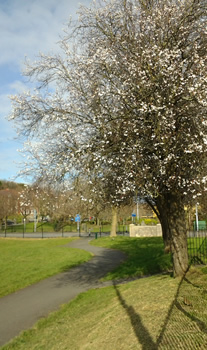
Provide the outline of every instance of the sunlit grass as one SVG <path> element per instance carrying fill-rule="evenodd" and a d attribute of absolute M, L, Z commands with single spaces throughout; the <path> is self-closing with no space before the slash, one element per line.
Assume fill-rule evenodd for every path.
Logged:
<path fill-rule="evenodd" d="M 2 238 L 0 241 L 0 296 L 8 294 L 32 284 L 40 280 L 63 271 L 88 260 L 92 256 L 88 252 L 64 246 L 74 239 L 46 239 L 42 240 L 34 239 L 36 240 L 22 239 L 6 239 Z"/>
<path fill-rule="evenodd" d="M 178 282 L 168 276 L 158 276 L 144 279 L 123 285 L 92 290 L 88 292 L 81 294 L 73 301 L 67 305 L 63 306 L 60 311 L 52 314 L 46 319 L 40 321 L 34 328 L 29 331 L 25 332 L 8 346 L 3 347 L 4 350 L 33 350 L 37 349 L 46 350 L 66 349 L 77 350 L 119 350 L 144 349 L 152 350 L 151 345 L 155 343 L 167 314 L 169 308 L 175 294 Z"/>
<path fill-rule="evenodd" d="M 128 283 L 100 289 L 91 290 L 78 296 L 71 302 L 61 307 L 59 311 L 53 313 L 47 318 L 40 320 L 32 329 L 25 332 L 3 347 L 2 350 L 49 350 L 64 350 L 68 349 L 75 350 L 135 350 L 140 349 L 151 350 L 186 349 L 190 350 L 206 348 L 207 340 L 207 278 L 206 274 L 207 268 L 191 268 L 184 279 L 170 277 L 168 273 L 139 279 Z M 128 256 L 128 260 L 113 273 L 107 278 L 116 278 L 149 275 L 171 268 L 170 256 L 163 253 L 163 246 L 161 238 L 147 238 L 135 239 L 123 237 L 114 238 L 103 238 L 95 240 L 91 243 L 114 249 L 123 250 Z"/>
<path fill-rule="evenodd" d="M 143 278 L 121 285 L 115 285 L 111 287 L 91 290 L 81 294 L 68 304 L 64 305 L 59 311 L 53 313 L 47 318 L 40 320 L 31 330 L 24 332 L 10 343 L 2 348 L 2 350 L 49 350 L 64 350 L 68 349 L 75 350 L 142 350 L 161 350 L 186 349 L 190 350 L 201 349 L 206 349 L 207 339 L 207 292 L 207 277 L 200 270 L 193 268 L 184 279 L 173 278 L 168 274 Z"/>

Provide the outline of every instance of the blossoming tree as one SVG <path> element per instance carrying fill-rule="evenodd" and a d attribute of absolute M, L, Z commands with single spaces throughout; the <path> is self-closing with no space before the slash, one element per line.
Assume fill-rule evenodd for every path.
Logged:
<path fill-rule="evenodd" d="M 175 275 L 183 275 L 188 267 L 187 240 L 184 205 L 196 198 L 205 187 L 206 181 L 206 110 L 207 106 L 206 95 L 207 80 L 206 65 L 207 61 L 206 50 L 207 23 L 206 0 L 111 0 L 92 4 L 90 8 L 80 8 L 79 21 L 72 30 L 70 26 L 66 29 L 65 35 L 60 42 L 61 53 L 50 56 L 41 54 L 37 62 L 27 62 L 26 75 L 38 83 L 38 89 L 12 98 L 14 105 L 12 119 L 19 124 L 20 132 L 28 137 L 27 148 L 31 154 L 26 168 L 56 179 L 67 178 L 72 172 L 83 173 L 87 176 L 96 176 L 104 182 L 106 191 L 111 192 L 111 203 L 118 203 L 136 191 L 147 200 L 157 213 L 161 222 L 166 249 L 172 251 Z"/>

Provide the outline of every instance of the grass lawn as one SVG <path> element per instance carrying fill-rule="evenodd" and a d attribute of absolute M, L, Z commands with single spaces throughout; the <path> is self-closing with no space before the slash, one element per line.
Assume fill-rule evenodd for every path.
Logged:
<path fill-rule="evenodd" d="M 33 233 L 34 231 L 34 223 L 32 222 L 28 223 L 27 223 L 25 229 L 23 224 L 13 225 L 11 225 L 7 226 L 7 228 L 6 232 L 9 233 L 16 233 L 14 232 L 20 233 L 24 233 L 22 232 L 29 233 Z M 46 222 L 39 222 L 37 223 L 36 232 L 55 232 L 54 227 L 54 223 Z M 73 232 L 77 230 L 77 226 L 76 224 L 72 224 L 70 225 L 64 226 L 64 231 Z M 2 233 L 5 233 L 4 229 L 0 229 L 1 234 Z M 62 228 L 61 229 L 60 227 L 59 232 L 62 232 Z"/>
<path fill-rule="evenodd" d="M 49 317 L 38 322 L 31 330 L 24 332 L 10 343 L 2 348 L 2 350 L 67 350 L 135 350 L 139 349 L 150 350 L 161 349 L 166 350 L 187 349 L 185 350 L 206 349 L 207 341 L 206 329 L 207 325 L 207 278 L 201 271 L 193 269 L 187 276 L 185 280 L 175 279 L 168 275 L 156 276 L 141 279 L 121 285 L 92 290 L 81 294 L 70 303 L 62 307 L 59 311 L 52 313 Z"/>
<path fill-rule="evenodd" d="M 5 350 L 95 350 L 135 350 L 139 349 L 150 350 L 167 350 L 184 349 L 188 350 L 207 349 L 207 268 L 191 268 L 184 279 L 173 279 L 169 273 L 142 278 L 123 284 L 92 290 L 81 294 L 68 304 L 62 306 L 60 310 L 41 320 L 30 330 L 25 332 L 0 349 Z M 123 265 L 107 278 L 120 278 L 154 273 L 172 268 L 169 256 L 163 254 L 162 243 L 159 238 L 151 238 L 131 239 L 124 237 L 117 237 L 116 239 L 106 238 L 94 240 L 92 244 L 123 250 L 128 254 L 129 258 Z"/>
<path fill-rule="evenodd" d="M 76 249 L 65 247 L 65 245 L 74 239 L 65 239 L 61 238 L 57 239 L 31 240 L 23 239 L 8 239 L 0 238 L 0 296 L 3 296 L 48 277 L 68 269 L 74 266 L 84 262 L 90 259 L 91 255 L 90 253 Z"/>
<path fill-rule="evenodd" d="M 120 236 L 122 237 L 115 237 L 117 238 L 106 237 L 93 240 L 92 244 L 98 246 L 121 250 L 128 255 L 128 260 L 124 263 L 114 271 L 110 273 L 106 276 L 105 280 L 113 279 L 117 279 L 131 277 L 139 277 L 153 274 L 171 270 L 172 266 L 171 256 L 164 253 L 164 249 L 163 242 L 161 237 L 139 238 L 133 238 Z"/>

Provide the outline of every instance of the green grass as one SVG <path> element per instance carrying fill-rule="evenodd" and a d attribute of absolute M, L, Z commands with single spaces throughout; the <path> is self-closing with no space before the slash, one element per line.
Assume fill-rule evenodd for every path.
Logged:
<path fill-rule="evenodd" d="M 163 350 L 186 349 L 190 350 L 207 348 L 207 267 L 201 268 L 191 268 L 184 279 L 174 279 L 168 274 L 156 275 L 126 283 L 109 287 L 91 290 L 81 294 L 70 303 L 62 306 L 60 310 L 51 314 L 46 318 L 41 320 L 31 329 L 25 332 L 0 349 L 5 350 L 92 350 L 142 350 Z M 163 246 L 160 238 L 136 238 L 119 237 L 115 238 L 103 238 L 92 241 L 94 245 L 123 250 L 128 256 L 128 260 L 118 269 L 107 277 L 107 279 L 146 275 L 156 273 L 171 268 L 170 256 L 163 254 Z"/>
<path fill-rule="evenodd" d="M 13 225 L 8 225 L 6 231 L 7 233 L 16 233 L 14 232 L 21 233 L 25 232 L 28 233 L 33 233 L 34 231 L 34 223 L 32 222 L 26 224 L 25 229 L 23 224 Z M 44 232 L 54 232 L 54 228 L 52 224 L 46 222 L 42 224 L 43 223 L 39 223 L 41 222 L 37 223 L 37 232 L 42 232 L 42 228 Z M 4 229 L 1 229 L 0 233 L 4 233 L 5 231 Z"/>
<path fill-rule="evenodd" d="M 91 228 L 91 232 L 100 232 L 100 228 L 101 228 L 101 232 L 110 232 L 111 228 L 111 225 L 110 224 L 104 225 L 100 225 L 102 226 L 94 224 L 90 225 L 92 224 L 87 224 L 88 228 Z"/>
<path fill-rule="evenodd" d="M 64 350 L 83 350 L 119 350 L 142 349 L 141 343 L 144 349 L 154 350 L 151 345 L 155 343 L 167 314 L 169 308 L 175 294 L 178 282 L 169 277 L 152 277 L 148 279 L 143 279 L 123 285 L 92 290 L 86 293 L 81 294 L 74 300 L 70 303 L 62 307 L 60 311 L 53 313 L 47 318 L 38 322 L 34 328 L 25 332 L 10 344 L 2 348 L 5 350 L 38 350 Z"/>
<path fill-rule="evenodd" d="M 74 266 L 84 262 L 91 258 L 91 254 L 90 253 L 76 249 L 63 246 L 72 241 L 74 239 L 46 239 L 42 240 L 34 239 L 36 240 L 18 239 L 6 239 L 2 238 L 0 241 L 0 297 L 25 287 L 50 276 L 66 270 Z"/>
<path fill-rule="evenodd" d="M 8 225 L 7 228 L 6 232 L 9 233 L 16 233 L 14 232 L 20 233 L 24 233 L 22 232 L 29 233 L 33 233 L 34 231 L 34 223 L 32 222 L 28 223 L 27 222 L 25 229 L 23 224 L 13 225 Z M 55 232 L 55 224 L 51 222 L 38 222 L 36 228 L 36 232 Z M 74 224 L 67 225 L 63 227 L 63 231 L 66 232 L 72 232 L 77 231 L 77 224 L 74 223 Z M 60 224 L 60 229 L 59 227 L 58 232 L 62 232 L 62 228 Z M 0 228 L 0 232 L 3 233 L 6 231 L 2 228 L 1 230 Z"/>
<path fill-rule="evenodd" d="M 70 303 L 64 306 L 58 311 L 51 314 L 48 318 L 40 320 L 31 330 L 24 332 L 10 343 L 2 348 L 2 350 L 57 350 L 131 350 L 163 350 L 186 349 L 190 350 L 199 349 L 206 349 L 207 335 L 206 331 L 207 321 L 207 278 L 200 270 L 194 269 L 187 274 L 186 279 L 182 280 L 173 278 L 168 275 L 154 276 L 137 280 L 126 284 L 93 290 L 81 294 Z M 192 304 L 189 306 L 184 303 L 186 295 Z"/>
<path fill-rule="evenodd" d="M 171 256 L 164 253 L 164 248 L 162 238 L 158 237 L 142 238 L 131 238 L 122 236 L 113 238 L 109 237 L 100 238 L 96 240 L 93 240 L 92 244 L 98 246 L 105 247 L 122 250 L 127 256 L 127 260 L 114 271 L 108 274 L 105 279 L 118 279 L 132 277 L 144 276 L 171 270 L 172 268 L 172 263 Z"/>

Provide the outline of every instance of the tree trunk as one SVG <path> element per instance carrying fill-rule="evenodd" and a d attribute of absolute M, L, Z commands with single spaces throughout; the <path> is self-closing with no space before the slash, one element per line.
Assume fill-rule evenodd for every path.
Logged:
<path fill-rule="evenodd" d="M 117 224 L 117 220 L 118 208 L 116 207 L 112 207 L 112 222 L 110 235 L 111 237 L 115 237 L 117 234 L 116 235 Z"/>
<path fill-rule="evenodd" d="M 167 198 L 159 196 L 156 200 L 157 208 L 159 215 L 158 217 L 160 221 L 162 229 L 162 234 L 164 245 L 165 252 L 167 253 L 171 252 L 171 234 L 169 224 L 169 214 L 169 208 L 168 210 L 169 204 L 165 202 L 167 202 Z"/>
<path fill-rule="evenodd" d="M 184 206 L 181 199 L 179 195 L 168 193 L 161 197 L 161 196 L 157 198 L 157 205 L 160 215 L 160 219 L 162 227 L 163 233 L 163 238 L 165 247 L 165 251 L 171 251 L 173 259 L 173 264 L 174 276 L 183 276 L 186 272 L 188 268 L 188 262 L 187 239 L 187 230 L 186 226 Z"/>
<path fill-rule="evenodd" d="M 96 225 L 99 226 L 100 226 L 100 221 L 99 217 L 96 217 Z"/>

